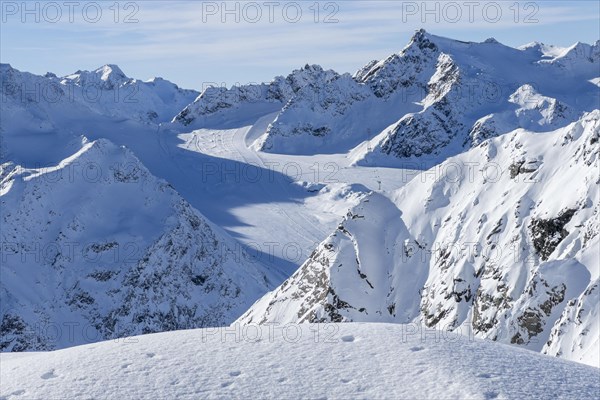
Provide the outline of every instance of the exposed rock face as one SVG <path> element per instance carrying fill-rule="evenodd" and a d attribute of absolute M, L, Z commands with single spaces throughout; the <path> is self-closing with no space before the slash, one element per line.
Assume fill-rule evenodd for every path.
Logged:
<path fill-rule="evenodd" d="M 526 159 L 522 158 L 509 166 L 509 172 L 512 179 L 516 178 L 520 175 L 525 175 L 530 174 L 538 170 L 540 166 L 541 162 L 536 159 Z"/>
<path fill-rule="evenodd" d="M 112 137 L 120 135 L 132 121 L 152 135 L 168 120 L 175 132 L 205 127 L 228 128 L 234 116 L 248 123 L 271 113 L 278 115 L 253 146 L 262 151 L 296 154 L 347 152 L 356 164 L 386 165 L 409 160 L 426 172 L 402 189 L 391 194 L 374 193 L 359 203 L 293 276 L 247 311 L 247 306 L 272 287 L 271 273 L 244 253 L 233 240 L 198 213 L 165 182 L 155 178 L 132 154 L 104 140 L 74 145 L 79 150 L 47 169 L 29 168 L 8 161 L 0 166 L 3 275 L 0 284 L 0 351 L 47 350 L 92 341 L 167 330 L 228 324 L 246 310 L 240 322 L 333 322 L 356 321 L 417 322 L 433 329 L 469 329 L 477 336 L 523 346 L 549 354 L 597 365 L 599 323 L 599 174 L 600 145 L 598 73 L 600 43 L 576 45 L 550 57 L 540 45 L 513 50 L 491 39 L 479 44 L 439 38 L 420 29 L 400 53 L 366 65 L 353 76 L 309 65 L 266 84 L 208 88 L 201 93 L 185 90 L 159 77 L 145 83 L 128 77 L 114 64 L 62 77 L 49 73 L 42 77 L 20 72 L 5 64 L 0 65 L 2 105 L 1 140 L 24 133 L 51 133 L 88 128 L 111 130 L 123 125 Z M 97 88 L 101 101 L 90 101 L 84 89 Z M 158 147 L 144 155 L 148 159 L 165 151 L 157 134 Z M 73 145 L 74 132 L 66 132 L 60 144 Z M 112 207 L 115 200 L 127 199 L 121 208 Z M 3 142 L 1 160 L 10 160 Z M 93 166 L 89 171 L 79 171 L 77 165 Z M 87 118 L 94 123 L 70 124 Z M 40 86 L 44 91 L 23 90 Z"/>
<path fill-rule="evenodd" d="M 451 57 L 442 53 L 438 58 L 435 72 L 428 85 L 428 95 L 424 100 L 425 108 L 422 112 L 406 116 L 389 132 L 389 136 L 381 143 L 381 151 L 387 154 L 392 154 L 400 158 L 409 158 L 413 155 L 417 157 L 435 152 L 436 150 L 449 144 L 453 137 L 464 128 L 456 118 L 457 114 L 453 108 L 453 98 L 460 89 L 461 75 L 458 67 Z M 431 43 L 426 39 L 424 43 Z M 436 49 L 435 45 L 429 44 L 431 46 Z"/>
<path fill-rule="evenodd" d="M 385 272 L 381 272 L 382 262 L 392 256 L 388 253 L 393 247 L 392 239 L 397 230 L 395 226 L 386 229 L 385 221 L 399 218 L 399 212 L 388 199 L 380 195 L 372 195 L 348 215 L 333 234 L 320 244 L 303 266 L 287 280 L 270 296 L 265 296 L 239 320 L 246 322 L 263 323 L 277 320 L 277 322 L 310 322 L 378 320 L 393 320 L 388 310 L 393 309 L 392 299 L 381 298 L 376 294 L 392 289 Z M 368 240 L 382 240 L 385 252 L 370 252 Z M 363 215 L 373 215 L 376 209 L 382 214 L 365 220 Z M 361 231 L 353 233 L 353 227 L 361 226 Z"/>
<path fill-rule="evenodd" d="M 431 41 L 431 36 L 421 29 L 415 33 L 410 42 L 399 54 L 394 54 L 383 60 L 375 63 L 372 62 L 355 74 L 357 80 L 370 86 L 375 96 L 382 98 L 388 98 L 400 89 L 408 92 L 408 88 L 414 87 L 414 92 L 418 91 L 422 94 L 426 93 L 429 76 L 433 72 L 440 50 L 436 44 Z"/>
<path fill-rule="evenodd" d="M 31 329 L 19 315 L 15 313 L 4 314 L 0 323 L 0 351 L 13 351 L 17 352 L 34 350 L 39 351 L 45 351 L 54 349 L 52 345 L 48 340 Z"/>
<path fill-rule="evenodd" d="M 235 108 L 241 103 L 254 103 L 260 101 L 269 101 L 269 86 L 264 84 L 257 85 L 235 86 L 229 89 L 222 87 L 207 87 L 194 102 L 183 109 L 180 113 L 176 115 L 173 121 L 188 126 L 194 122 L 199 117 L 218 113 L 226 110 Z M 273 100 L 279 101 L 279 98 L 272 97 Z"/>
<path fill-rule="evenodd" d="M 588 364 L 593 365 L 597 365 L 597 352 L 589 349 L 594 349 L 594 343 L 598 343 L 598 336 L 594 333 L 598 332 L 598 324 L 599 326 L 597 306 L 600 301 L 600 281 L 597 279 L 590 283 L 584 292 L 576 298 L 570 300 L 552 329 L 549 339 L 544 345 L 543 352 L 547 354 L 559 357 L 568 357 L 580 360 Z"/>
<path fill-rule="evenodd" d="M 351 125 L 351 121 L 344 121 L 359 107 L 363 106 L 365 100 L 373 97 L 372 93 L 363 85 L 359 85 L 349 74 L 339 75 L 322 72 L 315 77 L 315 81 L 300 88 L 284 107 L 262 137 L 255 144 L 256 149 L 288 153 L 302 152 L 304 147 L 302 144 L 308 136 L 311 140 L 315 140 L 326 146 L 330 144 L 340 144 L 352 137 L 351 132 L 345 132 L 338 127 L 336 123 Z M 303 117 L 307 114 L 311 115 L 311 118 Z M 314 142 L 309 145 L 314 147 Z"/>
<path fill-rule="evenodd" d="M 568 209 L 560 213 L 556 218 L 550 219 L 532 219 L 529 227 L 533 245 L 536 252 L 542 260 L 547 260 L 552 253 L 560 243 L 569 233 L 564 228 L 574 215 L 576 210 L 572 209 Z"/>

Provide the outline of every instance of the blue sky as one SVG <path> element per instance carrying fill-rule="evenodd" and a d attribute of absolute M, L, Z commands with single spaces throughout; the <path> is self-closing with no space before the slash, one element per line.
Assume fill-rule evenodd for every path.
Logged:
<path fill-rule="evenodd" d="M 579 41 L 591 43 L 600 38 L 600 1 L 499 1 L 495 2 L 351 1 L 287 1 L 223 2 L 99 1 L 95 2 L 79 1 L 77 5 L 65 6 L 63 1 L 49 2 L 28 2 L 25 10 L 21 1 L 2 1 L 0 31 L 0 60 L 19 69 L 41 74 L 48 71 L 63 75 L 82 69 L 93 69 L 107 63 L 118 64 L 128 76 L 144 79 L 159 75 L 184 87 L 200 89 L 210 83 L 231 85 L 270 80 L 273 76 L 283 75 L 307 63 L 314 63 L 343 72 L 353 72 L 372 59 L 380 59 L 400 50 L 406 45 L 415 29 L 424 28 L 434 34 L 463 40 L 482 41 L 491 36 L 512 47 L 535 41 L 567 46 Z"/>

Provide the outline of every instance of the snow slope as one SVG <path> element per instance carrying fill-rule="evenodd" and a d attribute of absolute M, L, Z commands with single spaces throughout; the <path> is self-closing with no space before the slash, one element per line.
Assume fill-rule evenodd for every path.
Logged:
<path fill-rule="evenodd" d="M 246 323 L 371 321 L 404 323 L 419 321 L 430 327 L 457 329 L 462 326 L 473 330 L 476 336 L 519 345 L 538 351 L 598 366 L 600 361 L 600 305 L 597 301 L 600 281 L 599 224 L 600 114 L 597 110 L 564 128 L 546 134 L 520 130 L 486 141 L 466 153 L 450 158 L 440 165 L 417 175 L 404 187 L 390 194 L 373 193 L 351 210 L 333 233 L 319 245 L 303 266 L 276 290 L 258 301 L 239 321 Z"/>
<path fill-rule="evenodd" d="M 526 398 L 591 399 L 600 396 L 600 373 L 598 369 L 533 353 L 525 350 L 447 333 L 423 330 L 413 325 L 367 324 L 341 324 L 311 325 L 306 324 L 256 329 L 230 328 L 182 331 L 147 335 L 44 353 L 0 354 L 1 370 L 0 398 L 9 400 L 26 399 L 98 398 L 109 399 L 136 398 L 169 398 L 186 399 L 209 398 L 261 399 L 266 398 L 336 398 L 402 399 L 411 398 L 448 399 L 509 399 Z"/>
<path fill-rule="evenodd" d="M 174 190 L 168 183 L 153 176 L 129 150 L 115 145 L 105 139 L 89 142 L 84 139 L 79 151 L 53 167 L 33 169 L 8 163 L 2 164 L 0 178 L 2 268 L 0 286 L 1 317 L 0 330 L 2 351 L 48 350 L 136 334 L 229 324 L 253 302 L 281 279 L 277 272 L 268 269 L 248 254 L 220 228 L 209 222 Z"/>

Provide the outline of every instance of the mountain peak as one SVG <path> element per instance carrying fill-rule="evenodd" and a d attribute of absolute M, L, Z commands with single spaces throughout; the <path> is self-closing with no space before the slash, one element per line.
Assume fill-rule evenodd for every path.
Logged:
<path fill-rule="evenodd" d="M 64 77 L 66 79 L 77 84 L 99 84 L 101 88 L 112 89 L 130 80 L 117 65 L 111 64 L 106 64 L 92 71 L 83 70 L 79 70 L 72 74 Z"/>
<path fill-rule="evenodd" d="M 307 71 L 311 71 L 322 72 L 323 70 L 323 69 L 320 65 L 314 64 L 311 65 L 307 63 L 301 70 Z"/>
<path fill-rule="evenodd" d="M 105 65 L 95 70 L 94 72 L 99 75 L 102 81 L 117 80 L 127 79 L 127 77 L 121 69 L 117 65 L 113 64 L 105 64 Z"/>
<path fill-rule="evenodd" d="M 426 30 L 421 28 L 421 29 L 416 30 L 412 37 L 411 38 L 411 42 L 419 43 L 422 42 L 426 41 L 430 41 L 432 35 L 427 32 Z"/>
<path fill-rule="evenodd" d="M 417 30 L 416 30 L 414 34 L 413 35 L 412 40 L 419 41 L 417 40 L 421 40 L 429 35 L 425 29 L 421 28 Z"/>
<path fill-rule="evenodd" d="M 422 50 L 430 49 L 431 50 L 437 50 L 437 47 L 432 41 L 433 36 L 428 33 L 423 29 L 420 29 L 415 32 L 406 48 L 410 48 L 415 46 Z"/>

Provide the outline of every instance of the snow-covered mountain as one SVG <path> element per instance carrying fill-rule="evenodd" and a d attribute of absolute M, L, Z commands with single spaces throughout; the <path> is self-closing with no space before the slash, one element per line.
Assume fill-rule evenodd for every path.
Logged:
<path fill-rule="evenodd" d="M 195 101 L 183 109 L 172 121 L 175 128 L 184 129 L 212 127 L 227 127 L 232 120 L 239 121 L 239 116 L 243 115 L 247 118 L 254 118 L 279 110 L 302 89 L 308 86 L 318 85 L 322 82 L 330 80 L 339 75 L 332 70 L 324 71 L 320 66 L 307 64 L 304 68 L 295 70 L 286 77 L 280 76 L 274 78 L 270 83 L 239 85 L 234 85 L 229 88 L 211 86 L 205 89 Z"/>
<path fill-rule="evenodd" d="M 421 322 L 430 327 L 449 330 L 470 329 L 478 337 L 519 345 L 548 354 L 599 366 L 600 342 L 600 222 L 600 110 L 596 110 L 565 127 L 549 133 L 538 133 L 519 129 L 496 138 L 484 140 L 476 147 L 414 177 L 406 186 L 391 194 L 373 193 L 348 213 L 335 232 L 322 242 L 299 270 L 276 290 L 258 301 L 239 321 L 244 323 L 291 322 Z"/>
<path fill-rule="evenodd" d="M 41 76 L 19 71 L 8 64 L 0 64 L 0 74 L 4 119 L 4 125 L 10 125 L 11 120 L 19 118 L 20 128 L 24 123 L 22 116 L 12 114 L 19 112 L 28 112 L 33 119 L 29 124 L 42 123 L 49 124 L 57 121 L 59 115 L 67 116 L 79 113 L 93 113 L 111 117 L 131 119 L 147 123 L 157 123 L 169 121 L 183 108 L 197 97 L 199 93 L 193 90 L 182 89 L 169 81 L 159 78 L 143 81 L 127 77 L 117 65 L 105 65 L 93 71 L 78 71 L 62 78 L 51 73 Z"/>
<path fill-rule="evenodd" d="M 410 325 L 372 324 L 346 324 L 254 327 L 245 331 L 240 328 L 194 330 L 147 335 L 50 352 L 27 354 L 0 354 L 1 370 L 0 397 L 10 399 L 100 398 L 107 399 L 137 398 L 188 399 L 208 398 L 279 399 L 305 398 L 352 399 L 357 398 L 380 399 L 543 399 L 547 398 L 584 399 L 597 398 L 600 388 L 600 377 L 598 369 L 533 353 L 522 349 L 454 335 L 445 336 Z"/>
<path fill-rule="evenodd" d="M 463 42 L 436 36 L 420 29 L 402 51 L 383 60 L 371 62 L 351 76 L 311 67 L 311 78 L 300 87 L 292 90 L 280 90 L 282 79 L 278 78 L 268 85 L 246 86 L 230 89 L 210 89 L 198 99 L 195 108 L 186 109 L 177 119 L 187 124 L 200 115 L 211 114 L 218 110 L 223 122 L 251 102 L 254 107 L 267 101 L 277 112 L 276 118 L 254 145 L 257 150 L 275 153 L 302 154 L 344 153 L 354 148 L 351 156 L 358 165 L 400 166 L 416 162 L 425 169 L 480 143 L 483 139 L 521 128 L 537 131 L 547 131 L 568 125 L 583 114 L 599 107 L 598 80 L 600 64 L 600 41 L 592 45 L 579 43 L 567 49 L 560 49 L 534 44 L 515 49 L 491 39 L 481 43 Z M 273 88 L 288 96 L 271 97 Z M 248 92 L 257 92 L 253 97 Z"/>
<path fill-rule="evenodd" d="M 404 165 L 417 162 L 424 170 L 479 143 L 486 138 L 496 136 L 521 128 L 537 131 L 547 131 L 565 126 L 587 112 L 597 109 L 600 101 L 597 79 L 600 74 L 600 40 L 593 45 L 578 45 L 550 59 L 536 48 L 513 49 L 490 39 L 482 43 L 462 42 L 432 35 L 422 30 L 415 34 L 408 46 L 398 56 L 392 57 L 373 67 L 370 73 L 364 73 L 364 79 L 372 84 L 378 80 L 383 71 L 391 70 L 393 74 L 398 74 L 400 65 L 419 65 L 418 70 L 430 71 L 422 79 L 423 96 L 419 103 L 423 108 L 419 112 L 402 115 L 399 120 L 376 136 L 368 145 L 357 150 L 354 155 L 357 164 L 378 165 Z"/>
<path fill-rule="evenodd" d="M 422 106 L 418 104 L 426 89 L 427 77 L 434 72 L 430 65 L 434 61 L 429 48 L 409 45 L 405 50 L 406 58 L 395 54 L 381 62 L 371 62 L 352 77 L 348 75 L 337 76 L 333 79 L 322 81 L 317 85 L 305 88 L 297 98 L 292 98 L 263 136 L 258 140 L 256 145 L 260 150 L 278 153 L 295 154 L 333 153 L 344 152 L 375 135 L 398 120 L 404 114 L 421 110 Z"/>
<path fill-rule="evenodd" d="M 137 334 L 210 326 L 220 326 L 230 323 L 274 284 L 271 272 L 243 251 L 240 245 L 193 208 L 166 182 L 153 176 L 129 150 L 102 139 L 92 142 L 83 141 L 80 150 L 53 167 L 34 169 L 8 163 L 2 164 L 0 194 L 1 208 L 2 278 L 0 284 L 0 301 L 2 305 L 0 351 L 48 350 Z"/>
<path fill-rule="evenodd" d="M 140 121 L 157 123 L 169 121 L 200 94 L 194 90 L 181 89 L 177 85 L 159 77 L 144 81 L 127 77 L 118 66 L 109 64 L 92 71 L 79 71 L 60 79 L 60 83 L 73 92 L 78 100 L 87 104 L 91 108 L 104 115 L 135 119 Z"/>

